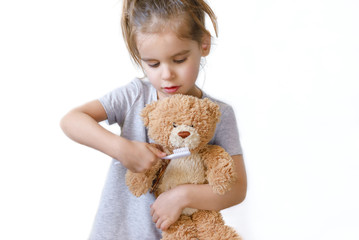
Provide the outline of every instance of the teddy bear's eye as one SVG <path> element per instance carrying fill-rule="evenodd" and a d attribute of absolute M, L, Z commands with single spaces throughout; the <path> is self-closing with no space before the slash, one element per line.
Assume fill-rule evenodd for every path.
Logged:
<path fill-rule="evenodd" d="M 174 121 L 173 126 L 175 129 L 177 126 Z"/>
<path fill-rule="evenodd" d="M 191 125 L 189 126 L 193 128 L 194 126 L 195 125 Z"/>

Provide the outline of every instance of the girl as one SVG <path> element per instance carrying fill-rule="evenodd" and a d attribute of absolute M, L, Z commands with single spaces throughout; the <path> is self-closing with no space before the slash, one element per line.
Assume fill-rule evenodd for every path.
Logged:
<path fill-rule="evenodd" d="M 161 230 L 166 230 L 175 222 L 185 207 L 209 210 L 220 210 L 238 204 L 244 200 L 246 193 L 246 176 L 234 113 L 230 106 L 212 98 L 195 85 L 200 66 L 201 58 L 210 54 L 211 36 L 205 26 L 205 13 L 209 16 L 216 32 L 216 18 L 210 7 L 203 0 L 125 0 L 123 5 L 122 26 L 123 35 L 132 58 L 142 69 L 148 80 L 135 79 L 128 84 L 109 93 L 98 100 L 94 100 L 72 110 L 62 118 L 61 125 L 63 131 L 73 140 L 103 152 L 113 158 L 91 234 L 90 240 L 130 240 L 145 239 L 152 240 L 161 238 Z M 215 137 L 210 143 L 219 145 L 232 155 L 239 176 L 231 191 L 222 196 L 214 194 L 209 185 L 182 185 L 162 194 L 156 199 L 149 193 L 138 198 L 134 197 L 129 191 L 124 180 L 126 169 L 136 172 L 142 172 L 149 168 L 166 154 L 148 144 L 149 140 L 139 114 L 146 104 L 179 93 L 203 98 L 207 97 L 219 104 L 222 115 L 221 121 L 217 126 Z M 117 123 L 121 128 L 121 137 L 104 129 L 97 123 L 105 120 L 110 124 Z"/>

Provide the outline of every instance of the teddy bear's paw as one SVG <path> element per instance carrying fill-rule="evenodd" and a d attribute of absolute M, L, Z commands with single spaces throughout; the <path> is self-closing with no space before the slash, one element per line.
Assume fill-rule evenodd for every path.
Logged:
<path fill-rule="evenodd" d="M 179 219 L 168 228 L 167 230 L 163 231 L 162 236 L 163 238 L 160 240 L 198 240 L 197 235 L 197 230 L 195 225 L 193 221 L 190 216 L 185 215 L 181 215 Z"/>
<path fill-rule="evenodd" d="M 126 174 L 126 184 L 128 187 L 131 193 L 137 197 L 138 197 L 146 193 L 148 193 L 147 192 L 151 186 L 151 181 L 142 173 L 135 173 L 128 171 Z"/>
<path fill-rule="evenodd" d="M 142 188 L 133 188 L 129 187 L 129 189 L 133 195 L 136 195 L 134 196 L 139 197 L 144 194 L 147 193 L 149 188 L 144 187 Z"/>
<path fill-rule="evenodd" d="M 198 238 L 202 240 L 202 239 L 209 240 L 239 240 L 241 239 L 237 233 L 234 228 L 226 225 L 220 212 L 216 211 L 212 211 L 200 210 L 192 216 L 192 218 L 196 225 L 198 232 Z"/>
<path fill-rule="evenodd" d="M 214 228 L 216 229 L 210 237 L 204 239 L 222 240 L 242 240 L 242 239 L 235 230 L 231 227 L 225 225 L 223 226 Z"/>

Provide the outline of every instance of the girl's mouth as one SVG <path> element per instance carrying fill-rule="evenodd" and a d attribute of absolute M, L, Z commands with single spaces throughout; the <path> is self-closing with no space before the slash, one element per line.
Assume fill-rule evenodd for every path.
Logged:
<path fill-rule="evenodd" d="M 177 90 L 181 87 L 179 86 L 174 86 L 172 87 L 165 87 L 163 88 L 166 93 L 173 93 L 177 92 Z"/>

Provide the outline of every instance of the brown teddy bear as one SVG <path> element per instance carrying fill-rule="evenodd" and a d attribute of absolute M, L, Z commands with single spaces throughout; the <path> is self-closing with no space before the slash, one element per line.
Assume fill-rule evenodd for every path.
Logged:
<path fill-rule="evenodd" d="M 219 106 L 208 99 L 200 99 L 195 97 L 178 94 L 149 104 L 144 108 L 141 114 L 145 125 L 148 129 L 148 136 L 168 154 L 172 154 L 175 149 L 186 147 L 191 151 L 189 156 L 168 160 L 159 161 L 149 170 L 143 173 L 134 173 L 128 170 L 126 174 L 126 183 L 133 194 L 138 197 L 150 190 L 157 196 L 164 192 L 181 184 L 209 184 L 214 192 L 221 195 L 230 190 L 232 184 L 235 180 L 234 164 L 232 158 L 222 147 L 208 144 L 215 132 L 216 125 L 220 117 Z M 208 240 L 237 240 L 241 239 L 233 228 L 225 225 L 221 215 L 218 211 L 209 211 L 185 208 L 180 217 L 168 230 L 164 231 L 162 239 L 179 240 L 191 239 Z"/>

